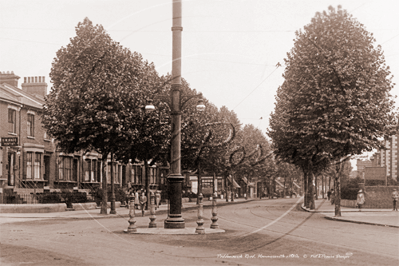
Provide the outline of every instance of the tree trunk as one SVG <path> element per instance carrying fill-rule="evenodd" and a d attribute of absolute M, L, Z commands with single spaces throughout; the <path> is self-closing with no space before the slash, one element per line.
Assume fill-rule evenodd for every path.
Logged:
<path fill-rule="evenodd" d="M 314 192 L 314 178 L 315 178 L 313 173 L 311 171 L 309 174 L 309 197 L 310 205 L 310 209 L 313 210 L 315 209 Z"/>
<path fill-rule="evenodd" d="M 147 210 L 149 209 L 150 195 L 149 175 L 149 171 L 148 162 L 145 158 L 144 162 L 145 170 L 145 187 L 147 200 L 147 204 L 145 206 L 145 210 Z"/>
<path fill-rule="evenodd" d="M 306 171 L 304 171 L 304 204 L 306 208 L 309 208 L 310 207 L 309 200 L 309 196 L 308 192 L 309 194 L 308 183 L 308 172 Z"/>
<path fill-rule="evenodd" d="M 342 164 L 342 162 L 340 162 L 338 167 L 336 167 L 335 181 L 334 188 L 335 195 L 334 199 L 335 207 L 335 217 L 341 217 L 340 201 L 341 197 L 340 186 L 340 179 Z"/>
<path fill-rule="evenodd" d="M 284 183 L 283 194 L 283 198 L 287 197 L 286 196 L 286 177 L 284 177 Z"/>
<path fill-rule="evenodd" d="M 315 199 L 318 200 L 318 191 L 319 193 L 318 184 L 318 176 L 315 176 Z"/>
<path fill-rule="evenodd" d="M 116 214 L 115 203 L 115 189 L 114 170 L 113 153 L 112 151 L 111 154 L 111 167 L 110 171 L 111 177 L 111 197 L 110 199 L 111 203 L 111 207 L 110 214 Z"/>
<path fill-rule="evenodd" d="M 322 199 L 325 199 L 325 181 L 324 183 L 325 178 L 324 175 L 321 176 L 322 180 Z"/>
<path fill-rule="evenodd" d="M 107 184 L 106 171 L 107 155 L 102 155 L 105 157 L 102 157 L 102 194 L 103 194 L 100 214 L 107 214 Z"/>
<path fill-rule="evenodd" d="M 228 201 L 228 192 L 229 194 L 228 189 L 227 179 L 228 173 L 226 172 L 224 173 L 225 185 L 225 189 L 224 189 L 226 193 L 225 192 L 225 197 L 226 197 L 225 199 L 227 203 Z"/>

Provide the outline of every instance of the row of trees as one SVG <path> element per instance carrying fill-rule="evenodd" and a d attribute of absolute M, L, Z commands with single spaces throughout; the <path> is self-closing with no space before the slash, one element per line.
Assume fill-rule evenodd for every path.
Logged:
<path fill-rule="evenodd" d="M 108 158 L 125 162 L 134 161 L 144 162 L 147 168 L 149 164 L 160 163 L 166 164 L 169 160 L 171 131 L 168 115 L 170 111 L 167 98 L 160 96 L 169 95 L 171 76 L 162 76 L 157 73 L 153 64 L 145 61 L 139 53 L 132 52 L 111 39 L 101 25 L 95 25 L 87 18 L 76 26 L 76 35 L 66 47 L 62 47 L 57 53 L 52 65 L 50 76 L 53 86 L 46 100 L 42 121 L 45 128 L 57 141 L 59 148 L 68 153 L 79 151 L 96 151 L 102 155 L 103 167 Z M 182 169 L 195 170 L 201 169 L 218 174 L 237 174 L 249 176 L 264 176 L 273 166 L 274 161 L 270 154 L 270 145 L 260 130 L 250 125 L 242 126 L 235 113 L 224 107 L 220 109 L 205 99 L 206 111 L 200 114 L 195 111 L 195 97 L 189 98 L 198 93 L 190 87 L 188 82 L 182 79 L 182 94 L 186 96 L 183 100 L 184 105 L 182 119 Z M 152 99 L 157 110 L 149 113 L 145 111 L 145 106 Z M 107 213 L 107 193 L 104 193 L 101 213 Z M 114 192 L 111 196 L 111 213 L 114 209 Z M 111 166 L 111 190 L 113 191 L 113 170 Z M 146 175 L 146 189 L 149 194 L 149 179 Z M 102 186 L 105 190 L 108 182 L 104 177 Z M 106 176 L 104 167 L 102 176 Z"/>
<path fill-rule="evenodd" d="M 375 44 L 375 40 L 372 34 L 366 31 L 365 27 L 340 6 L 336 9 L 330 6 L 327 11 L 317 14 L 303 30 L 297 31 L 294 46 L 288 54 L 285 60 L 286 67 L 283 76 L 285 80 L 277 92 L 275 109 L 271 116 L 268 134 L 272 140 L 277 160 L 294 164 L 301 169 L 304 175 L 305 203 L 307 207 L 314 208 L 313 187 L 314 177 L 328 170 L 333 171 L 335 182 L 335 215 L 340 217 L 340 176 L 343 169 L 343 163 L 353 155 L 383 147 L 381 140 L 386 136 L 391 135 L 395 120 L 394 102 L 390 92 L 393 87 L 391 75 L 380 46 Z"/>

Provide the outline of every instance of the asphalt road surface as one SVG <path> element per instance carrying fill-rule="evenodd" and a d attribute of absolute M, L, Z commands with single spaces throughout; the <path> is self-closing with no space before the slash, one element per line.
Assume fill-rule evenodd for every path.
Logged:
<path fill-rule="evenodd" d="M 297 199 L 266 199 L 225 206 L 218 208 L 219 225 L 226 233 L 202 235 L 152 235 L 126 234 L 122 231 L 128 228 L 128 217 L 117 217 L 98 219 L 52 219 L 2 224 L 0 230 L 0 265 L 181 265 L 399 265 L 399 230 L 395 228 L 333 221 L 325 219 L 322 214 L 303 212 Z M 183 211 L 186 227 L 196 227 L 197 210 Z M 138 227 L 147 227 L 150 220 L 146 217 L 136 217 Z M 211 209 L 204 209 L 205 227 L 210 227 Z M 158 227 L 162 227 L 166 214 L 157 216 Z"/>

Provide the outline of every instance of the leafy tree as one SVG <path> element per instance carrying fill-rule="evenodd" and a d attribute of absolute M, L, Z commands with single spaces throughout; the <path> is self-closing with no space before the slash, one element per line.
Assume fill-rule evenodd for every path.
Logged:
<path fill-rule="evenodd" d="M 312 187 L 314 174 L 320 172 L 334 162 L 338 168 L 335 176 L 336 190 L 335 216 L 340 216 L 339 187 L 339 175 L 342 169 L 342 163 L 352 155 L 382 147 L 380 138 L 389 135 L 395 122 L 394 103 L 390 91 L 393 86 L 389 69 L 386 65 L 381 47 L 374 44 L 375 40 L 371 34 L 365 30 L 364 26 L 339 6 L 337 10 L 330 6 L 328 12 L 318 13 L 304 29 L 297 31 L 294 46 L 285 59 L 286 68 L 283 76 L 285 80 L 277 93 L 275 110 L 271 117 L 269 135 L 272 138 L 276 155 L 285 161 L 293 163 L 302 168 L 309 186 L 308 195 L 313 209 L 314 207 Z"/>
<path fill-rule="evenodd" d="M 103 191 L 107 188 L 105 169 L 106 162 L 109 154 L 113 155 L 120 147 L 125 145 L 137 134 L 137 130 L 133 126 L 136 122 L 137 117 L 135 112 L 143 103 L 145 93 L 141 90 L 146 80 L 146 69 L 141 56 L 128 50 L 112 40 L 100 24 L 95 26 L 86 17 L 83 22 L 78 23 L 75 36 L 66 47 L 62 47 L 57 53 L 52 65 L 50 76 L 54 86 L 48 96 L 44 107 L 43 124 L 47 131 L 56 138 L 59 146 L 66 152 L 97 150 L 102 156 L 103 164 Z M 107 193 L 104 194 L 101 212 L 107 214 Z M 111 166 L 111 178 L 114 176 Z"/>
<path fill-rule="evenodd" d="M 169 111 L 166 103 L 156 102 L 157 110 L 151 112 L 145 111 L 145 106 L 149 103 L 151 95 L 154 95 L 154 91 L 166 90 L 165 86 L 169 81 L 167 77 L 160 77 L 156 71 L 154 65 L 144 61 L 142 67 L 145 74 L 142 78 L 140 89 L 141 95 L 137 96 L 141 98 L 135 100 L 142 104 L 133 111 L 133 118 L 130 126 L 134 133 L 129 135 L 127 142 L 121 143 L 116 152 L 116 157 L 123 162 L 136 161 L 144 163 L 144 181 L 148 200 L 150 200 L 149 166 L 150 166 L 165 159 L 163 155 L 169 150 L 170 142 L 170 125 L 168 121 L 164 121 Z M 148 210 L 149 203 L 145 206 Z"/>

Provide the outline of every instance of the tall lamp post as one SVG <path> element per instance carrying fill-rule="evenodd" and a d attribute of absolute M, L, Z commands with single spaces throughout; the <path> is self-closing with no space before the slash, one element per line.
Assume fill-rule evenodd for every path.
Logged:
<path fill-rule="evenodd" d="M 181 114 L 182 106 L 190 99 L 196 97 L 202 97 L 202 94 L 185 97 L 188 99 L 183 103 L 181 102 L 182 98 L 181 85 L 181 50 L 182 22 L 182 5 L 181 0 L 173 0 L 173 23 L 172 30 L 173 34 L 172 43 L 173 48 L 172 53 L 172 80 L 170 96 L 171 122 L 172 135 L 171 138 L 171 152 L 170 173 L 168 177 L 167 177 L 169 185 L 169 211 L 167 219 L 164 222 L 164 228 L 173 229 L 185 228 L 185 222 L 181 215 L 182 199 L 182 183 L 184 178 L 181 174 Z M 197 110 L 202 111 L 206 108 L 202 101 L 197 106 Z M 149 111 L 156 109 L 151 105 L 147 105 L 145 109 Z"/>
<path fill-rule="evenodd" d="M 181 53 L 182 20 L 182 5 L 181 0 L 173 0 L 173 15 L 172 38 L 172 73 L 171 96 L 171 125 L 172 129 L 171 150 L 171 158 L 170 173 L 168 177 L 169 185 L 169 201 L 170 206 L 168 216 L 164 223 L 164 228 L 185 228 L 185 222 L 181 215 L 182 193 L 182 183 L 184 178 L 181 174 L 181 105 Z"/>

